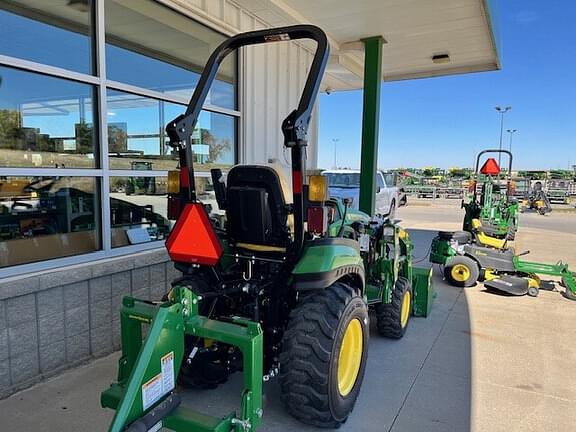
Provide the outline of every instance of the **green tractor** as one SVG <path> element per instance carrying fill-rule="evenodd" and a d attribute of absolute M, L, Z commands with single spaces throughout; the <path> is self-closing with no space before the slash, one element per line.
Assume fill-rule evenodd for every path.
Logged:
<path fill-rule="evenodd" d="M 165 245 L 181 276 L 162 302 L 150 302 L 124 297 L 121 313 L 122 353 L 117 381 L 101 394 L 101 406 L 116 410 L 109 432 L 146 431 L 165 428 L 177 431 L 254 431 L 262 422 L 263 381 L 279 378 L 282 398 L 287 411 L 304 423 L 324 427 L 339 427 L 350 415 L 360 390 L 366 365 L 369 331 L 369 309 L 373 309 L 380 335 L 400 339 L 407 329 L 411 315 L 426 316 L 430 311 L 433 295 L 430 268 L 419 269 L 412 266 L 412 242 L 404 230 L 389 220 L 349 210 L 345 202 L 328 199 L 326 178 L 317 175 L 306 179 L 307 128 L 328 57 L 327 37 L 321 29 L 308 24 L 239 34 L 225 41 L 211 55 L 185 113 L 169 123 L 166 129 L 171 143 L 180 156 L 180 173 L 169 176 L 169 213 L 178 219 Z M 218 67 L 227 54 L 243 46 L 305 38 L 315 40 L 317 47 L 299 104 L 282 123 L 285 147 L 291 151 L 291 182 L 285 182 L 281 173 L 269 166 L 237 165 L 228 172 L 225 183 L 219 170 L 211 171 L 218 206 L 225 212 L 224 221 L 211 215 L 196 195 L 191 136 Z M 241 410 L 215 418 L 183 405 L 181 387 L 215 388 L 237 370 L 243 373 L 244 390 L 241 395 Z"/>
<path fill-rule="evenodd" d="M 479 220 L 485 232 L 489 233 L 493 237 L 514 240 L 518 227 L 519 204 L 514 196 L 513 183 L 511 179 L 512 167 L 512 153 L 506 150 L 489 150 L 481 151 L 477 156 L 474 179 L 471 183 L 470 190 L 471 194 L 469 203 L 462 202 L 462 206 L 465 210 L 463 225 L 463 230 L 471 232 L 475 228 L 471 225 L 473 220 Z M 503 153 L 509 156 L 509 164 L 507 174 L 502 177 L 500 167 L 494 158 L 488 158 L 480 169 L 481 156 L 488 153 Z M 506 181 L 503 189 L 503 181 Z"/>

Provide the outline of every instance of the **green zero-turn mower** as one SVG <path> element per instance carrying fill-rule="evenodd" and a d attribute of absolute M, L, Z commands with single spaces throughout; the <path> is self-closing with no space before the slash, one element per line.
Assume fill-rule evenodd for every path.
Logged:
<path fill-rule="evenodd" d="M 482 280 L 486 288 L 513 295 L 524 295 L 537 296 L 541 285 L 541 281 L 538 275 L 547 275 L 561 277 L 562 284 L 565 288 L 565 297 L 576 301 L 576 275 L 561 261 L 555 264 L 548 264 L 524 261 L 520 257 L 530 252 L 515 255 L 513 248 L 490 246 L 491 241 L 486 240 L 482 242 L 472 240 L 474 235 L 466 231 L 439 232 L 432 242 L 430 257 L 430 262 L 444 266 L 444 278 L 454 286 L 465 287 L 474 285 L 478 280 Z M 493 238 L 495 243 L 498 239 Z"/>
<path fill-rule="evenodd" d="M 479 153 L 476 158 L 475 177 L 470 186 L 470 199 L 468 203 L 462 202 L 462 206 L 465 210 L 463 225 L 463 231 L 472 231 L 472 220 L 477 219 L 481 222 L 483 229 L 493 237 L 514 240 L 518 225 L 519 206 L 517 200 L 514 196 L 513 183 L 511 179 L 512 165 L 512 153 L 506 150 L 489 149 Z M 505 176 L 501 176 L 501 170 L 495 159 L 489 157 L 480 169 L 480 158 L 487 153 L 493 153 L 506 154 L 509 159 L 508 170 Z M 505 189 L 503 190 L 503 183 L 505 181 Z"/>
<path fill-rule="evenodd" d="M 262 399 L 263 382 L 275 377 L 280 380 L 281 396 L 287 410 L 300 421 L 321 427 L 338 427 L 350 415 L 361 387 L 367 358 L 370 308 L 374 310 L 380 335 L 402 338 L 411 315 L 426 316 L 430 311 L 432 299 L 431 268 L 419 269 L 412 267 L 412 243 L 406 232 L 388 220 L 349 210 L 341 201 L 328 199 L 326 178 L 312 175 L 306 183 L 306 138 L 310 117 L 328 57 L 328 45 L 325 33 L 315 26 L 301 25 L 239 34 L 223 42 L 211 55 L 185 113 L 168 124 L 167 133 L 180 158 L 180 172 L 169 174 L 169 214 L 178 219 L 166 243 L 169 254 L 181 274 L 164 300 L 156 303 L 125 297 L 121 311 L 122 353 L 117 381 L 101 394 L 101 406 L 117 410 L 108 431 L 149 431 L 163 427 L 177 431 L 253 431 L 261 424 L 263 414 Z M 291 151 L 291 188 L 271 166 L 241 165 L 231 168 L 224 183 L 220 170 L 211 170 L 218 207 L 225 212 L 224 221 L 208 213 L 208 207 L 196 198 L 191 135 L 217 69 L 226 55 L 242 46 L 305 38 L 312 39 L 318 44 L 298 107 L 283 122 L 284 146 Z M 244 377 L 240 411 L 216 418 L 199 412 L 181 402 L 182 387 L 215 388 L 236 371 L 242 371 Z M 148 326 L 145 340 L 142 325 Z"/>

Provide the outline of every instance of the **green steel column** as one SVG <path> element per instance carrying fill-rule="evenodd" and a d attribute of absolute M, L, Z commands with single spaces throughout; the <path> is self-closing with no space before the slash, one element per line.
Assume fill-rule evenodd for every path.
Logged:
<path fill-rule="evenodd" d="M 365 51 L 364 84 L 363 99 L 362 141 L 361 156 L 361 173 L 360 186 L 359 209 L 372 216 L 375 210 L 376 176 L 378 149 L 379 115 L 380 107 L 380 94 L 382 62 L 382 47 L 384 39 L 380 36 L 363 39 Z"/>

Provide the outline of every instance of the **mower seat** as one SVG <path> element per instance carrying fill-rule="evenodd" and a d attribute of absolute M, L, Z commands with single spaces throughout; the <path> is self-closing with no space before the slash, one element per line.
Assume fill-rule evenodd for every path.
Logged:
<path fill-rule="evenodd" d="M 471 223 L 475 238 L 477 242 L 481 245 L 491 247 L 498 249 L 504 249 L 506 245 L 506 239 L 500 239 L 490 236 L 490 232 L 486 232 L 489 230 L 484 230 L 481 223 L 479 219 L 472 219 Z"/>
<path fill-rule="evenodd" d="M 227 234 L 237 247 L 257 252 L 270 252 L 283 253 L 292 239 L 291 235 L 293 220 L 291 212 L 292 195 L 287 182 L 281 170 L 272 165 L 237 165 L 230 170 L 227 177 Z"/>
<path fill-rule="evenodd" d="M 466 231 L 438 231 L 438 237 L 443 240 L 450 240 L 458 242 L 460 244 L 466 244 L 471 242 L 472 238 L 472 234 Z"/>

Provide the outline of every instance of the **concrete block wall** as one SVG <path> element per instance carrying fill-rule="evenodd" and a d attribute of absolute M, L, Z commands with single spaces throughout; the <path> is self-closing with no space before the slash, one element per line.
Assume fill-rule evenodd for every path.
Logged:
<path fill-rule="evenodd" d="M 167 292 L 171 283 L 179 274 L 174 268 L 165 251 L 162 249 L 60 269 L 48 272 L 0 280 L 0 399 L 65 370 L 120 349 L 120 333 L 119 312 L 123 296 L 128 295 L 143 299 L 158 300 Z"/>

